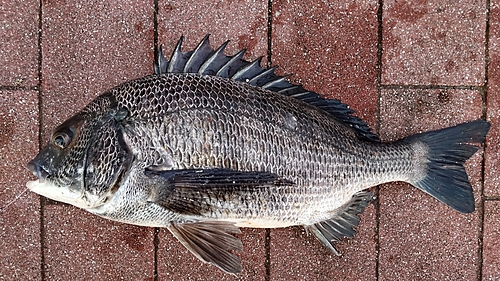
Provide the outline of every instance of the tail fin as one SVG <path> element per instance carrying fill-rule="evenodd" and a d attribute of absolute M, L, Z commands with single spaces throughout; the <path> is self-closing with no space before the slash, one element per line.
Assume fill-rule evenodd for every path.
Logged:
<path fill-rule="evenodd" d="M 490 127 L 489 123 L 483 120 L 477 120 L 469 123 L 466 123 L 436 131 L 419 134 L 406 138 L 407 141 L 414 142 L 422 142 L 426 144 L 428 150 L 426 162 L 427 165 L 424 178 L 410 183 L 456 210 L 463 213 L 472 213 L 475 209 L 475 205 L 473 191 L 469 181 L 463 164 L 468 159 L 479 149 L 471 143 L 482 143 Z"/>

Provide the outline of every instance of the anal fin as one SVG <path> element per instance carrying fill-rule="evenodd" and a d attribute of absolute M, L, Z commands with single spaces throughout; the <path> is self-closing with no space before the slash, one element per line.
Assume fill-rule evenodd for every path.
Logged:
<path fill-rule="evenodd" d="M 330 250 L 337 255 L 341 254 L 333 247 L 332 242 L 339 242 L 343 237 L 352 238 L 356 233 L 354 228 L 358 226 L 360 221 L 358 214 L 363 212 L 372 198 L 373 193 L 370 191 L 362 191 L 353 195 L 352 199 L 347 203 L 338 209 L 337 210 L 335 215 L 329 220 L 324 221 L 311 225 L 305 226 L 305 230 L 312 232 L 318 240 Z"/>
<path fill-rule="evenodd" d="M 235 237 L 230 233 L 237 234 L 241 233 L 238 227 L 229 222 L 196 222 L 192 223 L 174 224 L 168 227 L 172 234 L 191 252 L 202 261 L 213 264 L 226 272 L 233 274 L 241 272 L 242 268 L 239 258 L 228 251 L 234 250 L 241 251 L 243 247 L 240 239 Z"/>

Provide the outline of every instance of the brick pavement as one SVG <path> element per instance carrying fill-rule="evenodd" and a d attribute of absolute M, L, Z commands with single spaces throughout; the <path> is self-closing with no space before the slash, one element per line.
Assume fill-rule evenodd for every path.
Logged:
<path fill-rule="evenodd" d="M 407 184 L 393 183 L 380 186 L 378 198 L 364 213 L 356 237 L 337 244 L 343 256 L 335 257 L 299 227 L 280 229 L 244 229 L 240 236 L 245 247 L 242 253 L 243 273 L 236 277 L 224 274 L 213 266 L 203 265 L 166 231 L 110 222 L 73 207 L 40 198 L 28 191 L 6 209 L 0 211 L 0 280 L 341 280 L 499 280 L 500 222 L 499 162 L 500 116 L 500 0 L 423 1 L 356 0 L 343 3 L 313 0 L 239 1 L 146 1 L 142 0 L 82 1 L 4 1 L 0 3 L 0 163 L 0 208 L 14 199 L 24 188 L 31 176 L 25 165 L 46 141 L 53 127 L 79 110 L 101 92 L 122 82 L 151 73 L 155 44 L 163 44 L 167 54 L 182 33 L 186 37 L 184 48 L 190 49 L 207 33 L 211 33 L 212 45 L 216 46 L 229 39 L 228 54 L 247 47 L 247 59 L 265 56 L 263 63 L 280 65 L 279 74 L 294 73 L 291 80 L 328 97 L 345 101 L 386 140 L 392 140 L 425 130 L 436 129 L 483 117 L 493 123 L 485 147 L 466 164 L 476 195 L 476 212 L 468 215 L 457 213 Z"/>

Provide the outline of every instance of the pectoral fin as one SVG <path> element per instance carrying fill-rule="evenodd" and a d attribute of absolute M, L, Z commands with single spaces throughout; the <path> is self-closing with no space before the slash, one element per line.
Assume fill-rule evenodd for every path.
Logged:
<path fill-rule="evenodd" d="M 331 219 L 317 223 L 313 225 L 305 226 L 306 229 L 314 234 L 318 240 L 330 250 L 337 255 L 340 255 L 338 251 L 333 247 L 332 242 L 338 242 L 344 237 L 350 238 L 354 237 L 355 233 L 354 227 L 357 227 L 360 221 L 358 214 L 362 213 L 372 198 L 372 192 L 366 191 L 362 191 L 353 195 L 352 199 L 342 207 L 339 208 L 336 213 Z"/>
<path fill-rule="evenodd" d="M 209 213 L 218 208 L 217 205 L 223 200 L 227 201 L 238 200 L 243 193 L 249 193 L 264 188 L 272 186 L 293 184 L 292 183 L 279 177 L 278 175 L 266 172 L 253 172 L 239 171 L 227 169 L 188 169 L 184 170 L 156 171 L 146 171 L 146 175 L 155 179 L 156 184 L 152 191 L 149 201 L 157 204 L 174 212 L 186 215 L 201 215 Z"/>
<path fill-rule="evenodd" d="M 226 272 L 233 274 L 239 273 L 242 269 L 240 260 L 237 256 L 229 252 L 234 250 L 241 251 L 243 246 L 240 240 L 229 233 L 240 234 L 239 228 L 228 222 L 197 222 L 195 223 L 173 224 L 169 228 L 172 234 L 189 250 L 202 261 L 213 264 Z"/>
<path fill-rule="evenodd" d="M 176 170 L 160 171 L 150 170 L 146 171 L 146 175 L 156 175 L 161 177 L 168 181 L 169 185 L 178 188 L 204 188 L 223 187 L 227 189 L 231 189 L 240 186 L 256 187 L 266 185 L 277 185 L 290 184 L 290 182 L 280 178 L 278 175 L 272 173 L 261 171 L 241 171 L 229 169 L 214 168 L 212 169 L 192 169 Z"/>

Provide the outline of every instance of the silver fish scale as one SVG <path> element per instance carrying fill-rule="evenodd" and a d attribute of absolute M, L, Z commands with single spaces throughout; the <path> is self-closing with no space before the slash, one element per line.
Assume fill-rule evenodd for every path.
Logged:
<path fill-rule="evenodd" d="M 236 190 L 224 200 L 212 193 L 203 194 L 197 204 L 214 206 L 204 217 L 255 220 L 264 219 L 272 221 L 306 225 L 330 218 L 331 212 L 349 200 L 354 193 L 383 182 L 409 178 L 413 170 L 411 144 L 403 143 L 390 145 L 359 141 L 352 130 L 334 119 L 327 113 L 301 101 L 242 83 L 218 77 L 193 74 L 165 74 L 160 76 L 151 76 L 125 84 L 110 91 L 115 96 L 119 108 L 125 108 L 130 112 L 125 121 L 125 130 L 132 149 L 137 155 L 137 159 L 144 162 L 143 167 L 152 167 L 157 170 L 225 168 L 243 171 L 265 171 L 277 174 L 295 183 L 291 186 L 270 187 L 251 192 Z"/>

